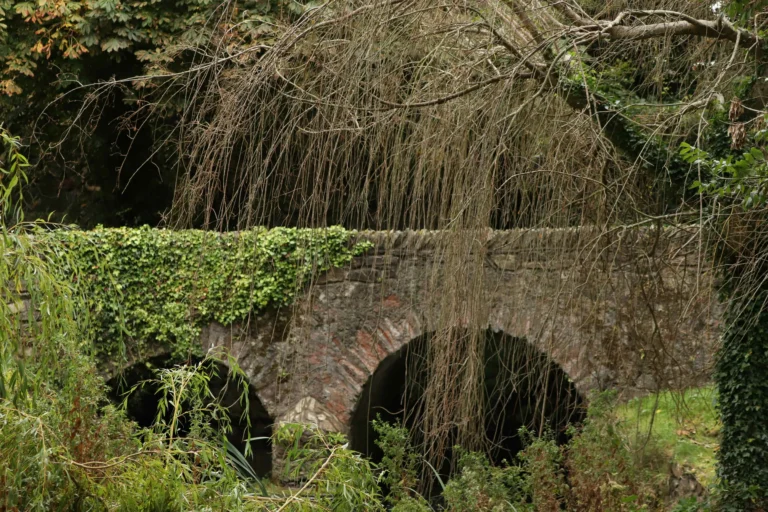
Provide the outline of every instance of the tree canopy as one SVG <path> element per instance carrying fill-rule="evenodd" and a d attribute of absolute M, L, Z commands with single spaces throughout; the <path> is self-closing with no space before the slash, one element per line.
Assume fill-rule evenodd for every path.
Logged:
<path fill-rule="evenodd" d="M 174 167 L 165 151 L 155 152 L 155 141 L 168 139 L 185 100 L 179 90 L 159 97 L 163 106 L 149 121 L 143 113 L 161 81 L 126 80 L 141 76 L 160 76 L 183 71 L 196 61 L 196 50 L 207 42 L 232 52 L 274 40 L 282 21 L 302 14 L 306 7 L 292 0 L 229 2 L 184 0 L 165 2 L 93 0 L 24 2 L 11 0 L 0 2 L 0 119 L 9 131 L 21 137 L 30 150 L 30 158 L 34 164 L 26 209 L 42 216 L 55 209 L 57 219 L 68 218 L 89 226 L 101 222 L 116 225 L 157 222 L 170 200 L 174 179 Z M 109 98 L 95 106 L 92 102 L 93 92 L 109 88 Z M 131 185 L 135 176 L 143 185 Z"/>

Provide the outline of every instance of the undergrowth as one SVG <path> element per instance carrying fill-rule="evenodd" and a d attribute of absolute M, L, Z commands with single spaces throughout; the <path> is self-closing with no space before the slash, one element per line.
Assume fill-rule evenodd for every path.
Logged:
<path fill-rule="evenodd" d="M 703 429 L 716 427 L 717 422 L 712 410 L 711 389 L 692 389 L 683 394 L 665 393 L 658 397 L 650 396 L 620 404 L 614 392 L 592 395 L 586 420 L 579 426 L 570 426 L 570 440 L 565 445 L 557 445 L 551 432 L 538 436 L 524 428 L 518 433 L 526 446 L 514 460 L 495 467 L 485 454 L 465 451 L 455 446 L 456 464 L 453 475 L 447 483 L 437 477 L 442 488 L 441 509 L 452 512 L 487 511 L 500 512 L 601 511 L 624 512 L 674 510 L 678 512 L 710 509 L 707 496 L 670 496 L 670 464 L 677 464 L 712 472 L 714 447 L 710 446 L 700 453 L 685 448 L 689 428 L 694 424 Z M 376 421 L 375 426 L 384 455 L 380 469 L 390 492 L 388 499 L 395 502 L 393 510 L 406 511 L 431 510 L 429 502 L 413 490 L 419 486 L 414 476 L 420 473 L 422 459 L 410 450 L 408 430 Z M 650 412 L 641 407 L 650 403 L 656 405 L 654 426 L 650 425 Z"/>
<path fill-rule="evenodd" d="M 632 399 L 616 408 L 616 415 L 621 420 L 620 427 L 622 435 L 638 449 L 642 447 L 651 431 L 655 444 L 667 460 L 672 460 L 695 475 L 698 481 L 706 487 L 716 483 L 715 467 L 721 426 L 717 412 L 716 392 L 712 386 L 688 389 L 683 393 L 668 392 Z"/>

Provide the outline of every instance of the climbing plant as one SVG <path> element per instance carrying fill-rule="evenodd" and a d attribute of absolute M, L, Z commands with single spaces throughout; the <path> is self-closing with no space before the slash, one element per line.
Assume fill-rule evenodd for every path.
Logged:
<path fill-rule="evenodd" d="M 353 232 L 337 227 L 319 230 L 286 228 L 262 229 L 221 234 L 201 231 L 172 231 L 144 228 L 135 229 L 57 230 L 43 235 L 49 244 L 63 247 L 81 269 L 77 284 L 88 297 L 88 309 L 93 312 L 99 350 L 114 355 L 119 340 L 137 343 L 150 341 L 167 345 L 177 354 L 193 353 L 202 327 L 214 321 L 226 324 L 246 319 L 250 313 L 290 304 L 299 290 L 314 273 L 342 266 L 371 246 L 369 242 L 353 242 Z M 72 270 L 68 262 L 60 268 L 65 279 Z"/>
<path fill-rule="evenodd" d="M 750 131 L 737 122 L 743 111 L 739 99 L 734 99 L 730 110 L 731 126 L 732 146 L 741 150 L 723 158 L 717 158 L 699 148 L 684 143 L 680 151 L 683 158 L 710 178 L 692 184 L 704 200 L 713 227 L 720 235 L 721 243 L 717 244 L 713 255 L 722 265 L 723 288 L 721 297 L 727 305 L 723 338 L 715 373 L 719 394 L 719 408 L 723 423 L 718 472 L 722 482 L 723 510 L 759 510 L 768 500 L 768 470 L 763 462 L 768 456 L 768 433 L 760 416 L 768 405 L 768 385 L 763 375 L 768 361 L 768 291 L 763 277 L 765 273 L 764 255 L 766 240 L 762 228 L 764 220 L 768 190 L 768 168 L 765 155 L 766 132 L 762 113 L 751 124 Z"/>
<path fill-rule="evenodd" d="M 768 500 L 768 469 L 764 462 L 768 456 L 768 436 L 762 419 L 768 394 L 768 383 L 765 378 L 765 369 L 768 365 L 768 314 L 765 310 L 768 291 L 762 290 L 753 300 L 748 302 L 748 308 L 745 312 L 738 308 L 743 304 L 732 304 L 729 308 L 727 319 L 728 327 L 724 335 L 715 373 L 719 394 L 719 411 L 723 421 L 719 458 L 718 474 L 722 481 L 723 511 L 759 510 Z"/>

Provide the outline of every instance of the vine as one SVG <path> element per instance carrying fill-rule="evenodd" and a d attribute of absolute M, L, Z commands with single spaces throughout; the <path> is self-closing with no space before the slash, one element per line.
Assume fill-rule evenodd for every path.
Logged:
<path fill-rule="evenodd" d="M 725 327 L 714 376 L 719 395 L 719 411 L 723 423 L 717 473 L 721 480 L 721 509 L 726 512 L 764 510 L 768 504 L 768 470 L 764 463 L 768 455 L 768 429 L 762 413 L 768 406 L 768 383 L 765 378 L 765 369 L 768 364 L 768 312 L 765 307 L 768 293 L 764 278 L 766 241 L 763 227 L 765 218 L 768 190 L 768 167 L 764 145 L 768 140 L 762 117 L 754 134 L 747 134 L 746 130 L 733 139 L 732 148 L 750 143 L 741 155 L 731 154 L 724 158 L 718 158 L 699 148 L 683 144 L 679 153 L 686 161 L 703 169 L 710 179 L 703 183 L 695 182 L 691 185 L 706 201 L 708 210 L 716 213 L 714 225 L 722 234 L 712 254 L 721 267 L 724 284 L 721 299 L 727 306 L 724 322 Z M 733 100 L 728 119 L 737 127 L 740 115 L 740 101 Z"/>
<path fill-rule="evenodd" d="M 353 232 L 337 227 L 320 230 L 287 228 L 259 229 L 241 232 L 219 233 L 200 231 L 172 231 L 143 227 L 135 229 L 58 230 L 42 234 L 53 244 L 61 244 L 78 264 L 84 277 L 78 284 L 86 292 L 89 310 L 93 313 L 98 352 L 103 355 L 115 355 L 123 340 L 135 345 L 153 341 L 169 346 L 176 355 L 198 352 L 197 341 L 203 326 L 213 321 L 229 324 L 268 307 L 289 305 L 300 289 L 314 273 L 342 266 L 371 247 L 369 242 L 352 243 Z M 73 270 L 64 264 L 59 271 L 70 276 Z"/>
<path fill-rule="evenodd" d="M 764 510 L 768 502 L 768 467 L 764 464 L 768 457 L 768 430 L 765 426 L 764 413 L 768 400 L 768 382 L 765 377 L 765 369 L 768 365 L 768 314 L 763 307 L 768 296 L 768 291 L 762 289 L 761 294 L 748 303 L 751 310 L 742 311 L 733 303 L 726 315 L 727 329 L 723 337 L 715 374 L 719 395 L 719 411 L 723 425 L 719 455 L 718 473 L 722 481 L 723 502 L 721 507 L 725 511 Z"/>

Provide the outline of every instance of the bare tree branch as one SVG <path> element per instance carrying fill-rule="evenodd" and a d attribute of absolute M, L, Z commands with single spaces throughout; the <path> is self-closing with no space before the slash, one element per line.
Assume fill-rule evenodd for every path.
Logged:
<path fill-rule="evenodd" d="M 688 35 L 727 40 L 736 42 L 739 37 L 748 47 L 757 46 L 760 41 L 756 35 L 745 30 L 737 29 L 729 24 L 718 21 L 697 20 L 693 21 L 681 20 L 638 26 L 624 26 L 620 25 L 607 27 L 602 34 L 606 34 L 613 39 L 622 39 L 637 40 L 674 35 Z"/>
<path fill-rule="evenodd" d="M 563 2 L 557 2 L 552 5 L 569 19 L 581 31 L 595 32 L 597 36 L 617 40 L 640 40 L 658 37 L 691 35 L 696 36 L 730 41 L 735 43 L 738 39 L 747 47 L 758 51 L 762 42 L 757 35 L 746 30 L 737 28 L 722 17 L 717 20 L 707 20 L 697 19 L 680 12 L 665 10 L 629 10 L 620 12 L 613 21 L 607 22 L 593 21 L 580 16 L 567 4 Z M 630 26 L 622 24 L 626 19 L 633 18 L 648 17 L 649 16 L 662 16 L 672 19 L 656 23 Z"/>

